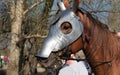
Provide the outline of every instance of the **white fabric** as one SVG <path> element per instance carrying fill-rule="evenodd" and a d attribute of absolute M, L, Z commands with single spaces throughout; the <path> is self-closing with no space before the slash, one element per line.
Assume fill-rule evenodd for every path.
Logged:
<path fill-rule="evenodd" d="M 3 58 L 4 60 L 4 56 L 0 56 L 2 60 Z"/>
<path fill-rule="evenodd" d="M 80 62 L 75 62 L 69 66 L 67 66 L 63 68 L 59 71 L 59 75 L 88 75 L 88 70 L 87 69 L 84 61 L 78 61 Z"/>

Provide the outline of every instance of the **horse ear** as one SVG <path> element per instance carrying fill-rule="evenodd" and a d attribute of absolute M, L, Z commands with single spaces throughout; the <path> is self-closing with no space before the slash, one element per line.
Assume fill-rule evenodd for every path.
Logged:
<path fill-rule="evenodd" d="M 80 0 L 73 0 L 73 11 L 76 11 L 79 5 Z M 69 2 L 68 0 L 63 0 L 63 2 L 66 8 L 69 8 L 70 7 Z"/>
<path fill-rule="evenodd" d="M 81 0 L 73 0 L 73 11 L 76 11 L 79 5 L 80 1 Z"/>
<path fill-rule="evenodd" d="M 66 8 L 69 8 L 69 1 L 67 0 L 63 0 L 63 2 Z"/>

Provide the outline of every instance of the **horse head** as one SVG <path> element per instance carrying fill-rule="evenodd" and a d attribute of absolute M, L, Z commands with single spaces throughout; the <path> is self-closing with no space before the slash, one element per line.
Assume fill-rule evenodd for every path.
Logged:
<path fill-rule="evenodd" d="M 62 2 L 60 2 L 58 3 L 60 11 L 58 13 L 51 21 L 50 19 L 50 24 L 51 26 L 49 32 L 49 33 L 42 46 L 42 47 L 39 52 L 37 56 L 38 57 L 48 58 L 51 53 L 52 52 L 56 52 L 62 50 L 64 50 L 65 47 L 69 46 L 69 49 L 71 46 L 71 52 L 75 52 L 77 51 L 79 47 L 75 47 L 79 45 L 75 45 L 82 42 L 82 40 L 80 38 L 81 34 L 82 36 L 83 28 L 82 24 L 79 20 L 79 18 L 74 11 L 65 4 Z M 76 50 L 73 50 L 74 49 Z"/>
<path fill-rule="evenodd" d="M 51 26 L 49 32 L 49 33 L 42 46 L 42 47 L 37 55 L 37 57 L 48 58 L 50 57 L 51 53 L 61 52 L 60 51 L 67 53 L 70 52 L 70 53 L 74 53 L 83 48 L 85 49 L 84 52 L 87 59 L 87 60 L 91 61 L 90 64 L 94 70 L 95 74 L 98 75 L 106 75 L 106 74 L 109 75 L 117 75 L 117 73 L 120 74 L 119 69 L 117 66 L 117 64 L 119 64 L 120 58 L 119 60 L 120 44 L 118 41 L 118 37 L 115 36 L 115 34 L 111 33 L 106 25 L 95 19 L 87 12 L 83 9 L 80 8 L 78 9 L 76 6 L 80 5 L 79 4 L 79 0 L 74 0 L 76 4 L 74 5 L 76 5 L 74 8 L 77 8 L 77 10 L 75 9 L 74 10 L 69 7 L 68 0 L 64 0 L 64 3 L 60 2 L 59 4 L 59 8 L 60 10 L 57 15 L 55 15 L 51 21 L 50 19 L 50 24 Z M 118 70 L 116 69 L 118 71 L 116 72 L 113 71 L 114 67 L 115 68 L 118 68 Z M 112 64 L 112 66 L 109 66 L 109 64 Z M 118 63 L 116 63 L 117 60 Z M 109 73 L 107 73 L 107 72 L 109 71 Z M 110 44 L 113 43 L 115 44 Z M 111 73 L 110 71 L 111 70 Z"/>

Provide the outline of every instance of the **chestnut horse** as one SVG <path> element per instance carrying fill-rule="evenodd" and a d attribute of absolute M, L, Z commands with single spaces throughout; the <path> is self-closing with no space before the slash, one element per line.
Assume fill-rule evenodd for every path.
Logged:
<path fill-rule="evenodd" d="M 68 53 L 75 53 L 81 49 L 82 49 L 95 75 L 120 75 L 120 44 L 118 37 L 115 33 L 109 31 L 108 26 L 104 24 L 97 20 L 93 18 L 91 14 L 85 10 L 81 8 L 78 8 L 79 2 L 79 0 L 74 0 L 75 7 L 73 8 L 77 8 L 74 11 L 77 16 L 79 17 L 80 21 L 81 22 L 83 26 L 83 30 L 82 35 L 73 42 L 67 48 Z M 61 31 L 65 33 L 70 33 L 72 30 L 72 28 L 70 24 L 66 22 L 67 23 L 63 23 L 61 27 Z M 69 5 L 68 0 L 64 0 L 64 4 L 66 8 L 69 8 Z M 45 53 L 47 53 L 47 51 L 42 51 Z M 57 22 L 59 20 L 58 18 Z M 40 52 L 39 54 L 41 54 Z M 38 56 L 39 58 L 39 55 Z"/>
<path fill-rule="evenodd" d="M 70 51 L 74 53 L 78 51 L 80 49 L 82 49 L 85 54 L 86 58 L 88 61 L 95 75 L 120 75 L 120 43 L 118 38 L 115 33 L 113 33 L 108 29 L 107 25 L 104 24 L 97 20 L 93 18 L 91 14 L 83 9 L 79 8 L 77 8 L 76 13 L 77 16 L 79 16 L 81 23 L 82 21 L 83 27 L 83 33 L 82 37 L 78 38 L 78 40 L 77 40 L 70 45 L 68 47 L 68 51 Z M 68 6 L 68 1 L 66 4 L 64 1 L 65 6 L 69 7 Z M 78 5 L 78 0 L 75 1 L 76 5 Z"/>

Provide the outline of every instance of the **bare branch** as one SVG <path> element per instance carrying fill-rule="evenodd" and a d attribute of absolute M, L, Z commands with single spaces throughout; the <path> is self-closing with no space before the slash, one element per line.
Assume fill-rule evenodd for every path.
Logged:
<path fill-rule="evenodd" d="M 31 35 L 29 36 L 25 36 L 21 37 L 19 41 L 17 42 L 17 46 L 20 47 L 20 44 L 24 42 L 28 39 L 35 38 L 39 38 L 43 39 L 47 37 L 47 36 L 35 35 Z"/>
<path fill-rule="evenodd" d="M 41 1 L 34 3 L 27 9 L 23 12 L 23 14 L 24 16 L 27 12 L 28 14 L 28 10 L 29 11 L 33 8 L 37 6 L 39 4 L 43 2 L 43 0 L 39 0 Z"/>
<path fill-rule="evenodd" d="M 35 35 L 32 35 L 24 37 L 27 39 L 32 38 L 39 38 L 43 39 L 47 37 L 47 36 Z"/>
<path fill-rule="evenodd" d="M 90 11 L 88 12 L 93 13 L 104 12 L 115 13 L 120 13 L 119 11 L 115 11 L 107 10 L 92 10 L 94 11 Z"/>
<path fill-rule="evenodd" d="M 26 39 L 35 38 L 39 38 L 43 39 L 47 37 L 48 36 L 36 35 L 31 35 L 27 36 L 24 36 L 20 38 L 20 41 L 22 41 Z"/>

